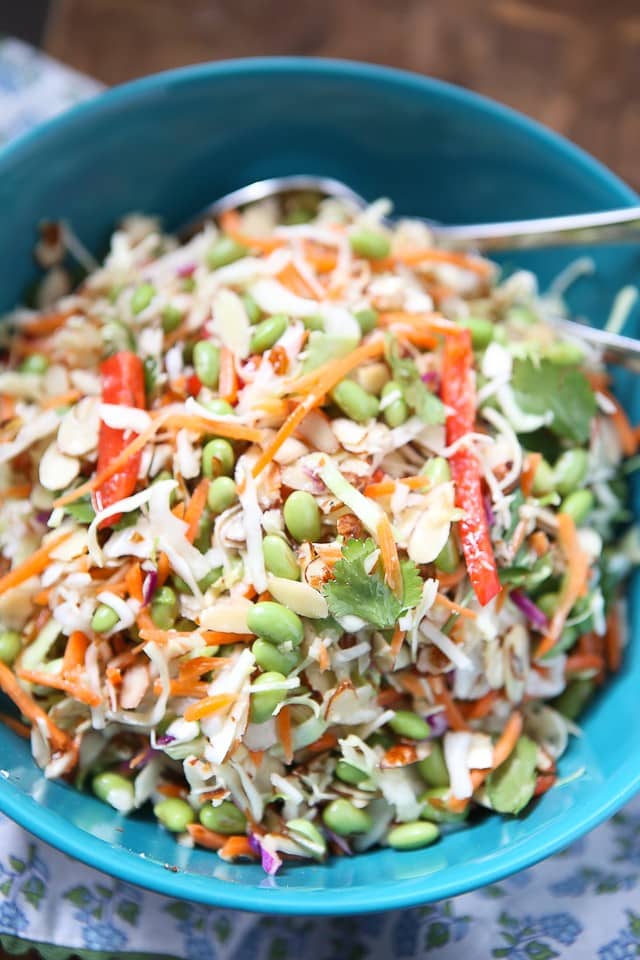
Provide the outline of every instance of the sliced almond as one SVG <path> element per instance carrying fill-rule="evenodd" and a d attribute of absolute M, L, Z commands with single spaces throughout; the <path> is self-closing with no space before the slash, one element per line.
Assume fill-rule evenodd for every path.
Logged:
<path fill-rule="evenodd" d="M 70 485 L 80 472 L 80 463 L 76 458 L 68 456 L 60 452 L 55 441 L 46 450 L 40 462 L 39 469 L 39 477 L 41 485 L 51 491 L 63 489 Z"/>
<path fill-rule="evenodd" d="M 243 359 L 249 355 L 251 334 L 248 315 L 240 297 L 235 293 L 227 289 L 222 289 L 216 294 L 213 304 L 213 328 L 220 337 L 224 345 L 230 349 L 236 357 Z"/>
<path fill-rule="evenodd" d="M 100 422 L 100 400 L 95 397 L 85 397 L 64 415 L 58 431 L 57 444 L 61 453 L 71 456 L 84 456 L 97 447 Z"/>
<path fill-rule="evenodd" d="M 247 599 L 240 597 L 233 600 L 226 601 L 218 601 L 212 606 L 203 611 L 200 616 L 200 625 L 206 629 L 243 634 L 251 634 L 247 624 L 247 616 L 252 606 L 251 602 Z"/>
<path fill-rule="evenodd" d="M 275 600 L 299 615 L 314 619 L 325 619 L 328 615 L 328 607 L 325 598 L 316 590 L 307 583 L 273 576 L 269 575 L 267 579 L 269 591 Z"/>

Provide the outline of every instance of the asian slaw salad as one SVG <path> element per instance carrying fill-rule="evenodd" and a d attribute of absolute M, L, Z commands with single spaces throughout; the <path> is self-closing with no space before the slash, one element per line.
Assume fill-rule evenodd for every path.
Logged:
<path fill-rule="evenodd" d="M 33 756 L 48 777 L 65 777 L 125 814 L 147 805 L 181 843 L 203 845 L 228 860 L 259 859 L 270 875 L 287 859 L 348 855 L 379 845 L 414 850 L 481 809 L 516 815 L 557 782 L 557 766 L 582 706 L 620 665 L 624 635 L 617 588 L 632 564 L 630 537 L 616 543 L 626 512 L 625 458 L 636 452 L 636 434 L 612 393 L 601 357 L 583 341 L 560 336 L 552 321 L 563 305 L 558 295 L 541 297 L 532 274 L 520 271 L 504 279 L 486 258 L 435 248 L 426 226 L 407 220 L 390 229 L 384 200 L 359 213 L 334 200 L 294 195 L 226 213 L 182 246 L 149 217 L 131 216 L 115 231 L 104 265 L 94 264 L 67 227 L 48 225 L 37 252 L 46 269 L 37 309 L 17 309 L 5 323 L 0 384 L 0 688 L 19 710 L 3 719 L 31 741 Z M 73 293 L 64 287 L 69 254 L 82 261 L 87 273 Z"/>

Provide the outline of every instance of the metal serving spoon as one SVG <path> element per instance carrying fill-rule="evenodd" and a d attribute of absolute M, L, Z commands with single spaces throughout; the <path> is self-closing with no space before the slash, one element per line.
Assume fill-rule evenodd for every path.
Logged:
<path fill-rule="evenodd" d="M 428 224 L 435 240 L 450 249 L 467 250 L 484 253 L 494 251 L 534 249 L 548 247 L 640 242 L 640 205 L 607 211 L 515 221 L 450 226 L 423 218 L 417 218 Z M 289 175 L 257 181 L 226 194 L 203 209 L 177 232 L 184 238 L 191 236 L 208 220 L 219 216 L 226 211 L 273 196 L 294 191 L 310 191 L 347 201 L 360 209 L 367 208 L 368 201 L 341 181 L 333 178 L 311 175 Z M 564 329 L 567 334 L 577 336 L 603 350 L 605 360 L 624 366 L 640 374 L 640 341 L 559 317 L 552 322 Z"/>

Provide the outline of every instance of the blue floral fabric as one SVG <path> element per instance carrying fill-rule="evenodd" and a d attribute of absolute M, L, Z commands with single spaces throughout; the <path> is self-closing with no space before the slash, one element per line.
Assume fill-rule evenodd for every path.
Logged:
<path fill-rule="evenodd" d="M 410 910 L 358 918 L 321 919 L 260 917 L 174 901 L 116 882 L 44 845 L 0 814 L 0 942 L 12 950 L 21 944 L 41 944 L 44 958 L 63 960 L 68 951 L 98 960 L 120 957 L 191 960 L 298 960 L 302 955 L 318 960 L 459 960 L 464 957 L 516 960 L 587 960 L 629 960 L 640 956 L 640 798 L 611 820 L 558 856 L 515 876 L 471 894 Z M 39 121 L 100 90 L 98 84 L 69 70 L 15 40 L 0 38 L 0 145 Z"/>

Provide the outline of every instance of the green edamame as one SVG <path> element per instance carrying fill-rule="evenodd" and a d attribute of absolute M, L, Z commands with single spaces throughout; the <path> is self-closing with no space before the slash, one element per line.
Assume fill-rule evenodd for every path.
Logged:
<path fill-rule="evenodd" d="M 256 301 L 249 293 L 244 293 L 241 298 L 243 304 L 250 324 L 255 325 L 259 320 L 261 316 L 261 311 Z"/>
<path fill-rule="evenodd" d="M 300 661 L 300 656 L 298 650 L 288 651 L 284 651 L 268 641 L 259 638 L 254 641 L 251 649 L 257 663 L 264 671 L 271 672 L 277 672 L 287 677 Z"/>
<path fill-rule="evenodd" d="M 399 426 L 407 420 L 409 413 L 408 406 L 404 398 L 401 385 L 396 381 L 391 380 L 383 387 L 381 396 L 383 401 L 389 397 L 395 397 L 383 408 L 383 416 L 385 421 L 389 427 L 394 428 Z"/>
<path fill-rule="evenodd" d="M 321 535 L 321 517 L 319 507 L 314 497 L 306 491 L 295 491 L 288 496 L 284 505 L 283 512 L 285 524 L 292 537 L 298 542 L 317 541 Z"/>
<path fill-rule="evenodd" d="M 450 811 L 447 807 L 447 799 L 449 792 L 449 787 L 445 788 L 433 788 L 426 791 L 419 798 L 423 806 L 421 814 L 421 819 L 437 823 L 457 823 L 463 821 L 468 816 L 468 808 L 460 812 L 456 812 Z"/>
<path fill-rule="evenodd" d="M 137 287 L 132 296 L 131 301 L 131 310 L 134 315 L 138 314 L 148 307 L 156 293 L 155 287 L 149 283 L 143 283 Z"/>
<path fill-rule="evenodd" d="M 379 316 L 378 311 L 372 308 L 364 308 L 364 309 L 357 311 L 354 316 L 360 327 L 362 334 L 364 335 L 372 331 L 377 325 Z"/>
<path fill-rule="evenodd" d="M 175 623 L 179 608 L 178 599 L 175 591 L 170 587 L 164 586 L 157 590 L 153 598 L 151 606 L 151 618 L 155 626 L 162 630 L 169 630 Z"/>
<path fill-rule="evenodd" d="M 458 567 L 460 562 L 460 558 L 455 539 L 451 534 L 446 543 L 434 561 L 436 569 L 444 573 L 453 573 Z"/>
<path fill-rule="evenodd" d="M 559 603 L 559 594 L 555 592 L 548 592 L 535 599 L 536 604 L 543 613 L 550 619 L 552 618 L 556 611 Z"/>
<path fill-rule="evenodd" d="M 182 311 L 179 308 L 172 304 L 167 304 L 162 311 L 161 318 L 162 328 L 165 333 L 170 333 L 176 330 L 182 321 L 183 315 Z"/>
<path fill-rule="evenodd" d="M 188 802 L 178 797 L 170 797 L 161 801 L 154 806 L 154 813 L 159 822 L 168 830 L 175 833 L 180 833 L 184 832 L 189 824 L 195 822 L 195 814 Z"/>
<path fill-rule="evenodd" d="M 288 317 L 283 314 L 276 314 L 262 321 L 256 325 L 250 342 L 250 348 L 252 353 L 263 353 L 274 345 L 284 333 L 288 325 Z"/>
<path fill-rule="evenodd" d="M 429 786 L 439 788 L 447 788 L 449 785 L 449 773 L 445 762 L 443 749 L 440 741 L 433 741 L 431 745 L 431 751 L 427 757 L 419 761 L 416 765 L 417 771 Z"/>
<path fill-rule="evenodd" d="M 19 371 L 23 373 L 34 374 L 41 374 L 45 373 L 49 365 L 49 361 L 47 357 L 40 353 L 33 353 L 22 361 L 19 366 Z"/>
<path fill-rule="evenodd" d="M 313 314 L 305 317 L 301 318 L 305 329 L 310 331 L 323 332 L 325 328 L 325 318 L 318 314 Z"/>
<path fill-rule="evenodd" d="M 250 713 L 251 721 L 259 724 L 264 722 L 272 716 L 275 709 L 286 697 L 287 689 L 268 690 L 252 692 Z M 283 674 L 276 671 L 271 671 L 261 674 L 254 682 L 254 686 L 267 686 L 284 682 L 286 678 Z"/>
<path fill-rule="evenodd" d="M 127 812 L 133 808 L 134 802 L 134 788 L 132 782 L 120 774 L 110 771 L 104 771 L 94 776 L 92 780 L 92 790 L 98 798 L 121 812 Z"/>
<path fill-rule="evenodd" d="M 379 401 L 376 397 L 368 393 L 356 382 L 349 379 L 344 379 L 331 392 L 331 398 L 347 417 L 359 423 L 364 423 L 378 416 L 379 409 Z"/>
<path fill-rule="evenodd" d="M 429 459 L 420 470 L 420 474 L 428 478 L 432 485 L 435 486 L 442 483 L 451 481 L 451 473 L 449 465 L 446 459 L 440 456 Z"/>
<path fill-rule="evenodd" d="M 545 358 L 557 365 L 576 365 L 581 364 L 584 360 L 584 352 L 576 343 L 562 342 L 557 342 L 549 345 L 545 352 Z"/>
<path fill-rule="evenodd" d="M 555 486 L 559 493 L 564 496 L 569 494 L 580 486 L 586 477 L 588 465 L 588 455 L 585 450 L 577 448 L 563 452 L 556 463 L 553 471 L 555 482 Z"/>
<path fill-rule="evenodd" d="M 310 821 L 300 818 L 289 820 L 287 826 L 287 830 L 293 840 L 296 842 L 312 856 L 318 859 L 322 859 L 325 855 L 327 851 L 327 846 L 325 838 L 315 825 Z"/>
<path fill-rule="evenodd" d="M 209 340 L 200 340 L 194 346 L 192 359 L 196 375 L 203 385 L 212 388 L 216 387 L 218 383 L 220 368 L 220 351 L 218 347 Z"/>
<path fill-rule="evenodd" d="M 569 515 L 577 526 L 581 525 L 586 519 L 594 505 L 594 495 L 590 490 L 584 489 L 582 490 L 577 490 L 567 496 L 563 501 L 560 507 L 560 512 Z"/>
<path fill-rule="evenodd" d="M 205 804 L 199 811 L 199 821 L 205 828 L 224 835 L 230 835 L 243 834 L 246 829 L 246 817 L 232 801 L 224 800 L 216 806 L 210 803 Z"/>
<path fill-rule="evenodd" d="M 209 487 L 207 497 L 207 505 L 213 514 L 219 514 L 223 512 L 233 505 L 237 498 L 237 490 L 234 481 L 229 476 L 219 476 L 214 479 Z"/>
<path fill-rule="evenodd" d="M 271 601 L 261 601 L 253 605 L 247 614 L 247 623 L 248 629 L 262 639 L 276 645 L 288 642 L 297 647 L 302 641 L 304 634 L 304 627 L 298 615 L 281 604 Z"/>
<path fill-rule="evenodd" d="M 5 630 L 0 632 L 0 661 L 9 666 L 13 664 L 21 649 L 21 636 L 17 631 L 11 630 Z"/>
<path fill-rule="evenodd" d="M 568 683 L 566 688 L 560 696 L 553 701 L 551 705 L 568 719 L 575 720 L 583 710 L 594 693 L 596 688 L 595 682 L 592 678 L 576 677 Z"/>
<path fill-rule="evenodd" d="M 389 238 L 383 233 L 369 229 L 361 228 L 353 231 L 349 236 L 349 241 L 352 249 L 355 254 L 369 259 L 380 259 L 388 256 L 391 249 L 391 244 Z"/>
<path fill-rule="evenodd" d="M 402 710 L 398 710 L 392 719 L 388 721 L 388 726 L 399 736 L 415 740 L 420 740 L 427 739 L 431 734 L 431 730 L 429 724 L 420 716 L 410 711 Z"/>
<path fill-rule="evenodd" d="M 234 415 L 234 409 L 228 402 L 217 398 L 203 401 L 198 398 L 206 408 L 210 412 L 217 416 L 230 416 Z"/>
<path fill-rule="evenodd" d="M 300 580 L 300 568 L 294 553 L 286 542 L 280 537 L 276 535 L 267 535 L 264 539 L 262 544 L 264 561 L 267 571 L 277 577 L 293 580 Z"/>
<path fill-rule="evenodd" d="M 107 632 L 115 627 L 119 620 L 119 614 L 108 605 L 101 603 L 96 609 L 91 621 L 91 629 L 98 633 L 103 633 Z"/>
<path fill-rule="evenodd" d="M 494 338 L 495 327 L 491 321 L 484 318 L 476 317 L 467 317 L 460 321 L 461 325 L 469 330 L 471 335 L 473 349 L 485 349 Z"/>
<path fill-rule="evenodd" d="M 372 828 L 373 822 L 369 813 L 365 810 L 357 807 L 347 799 L 337 798 L 330 802 L 325 808 L 322 815 L 323 821 L 327 827 L 339 836 L 346 836 L 365 833 Z"/>
<path fill-rule="evenodd" d="M 336 765 L 335 772 L 336 777 L 342 781 L 351 785 L 358 785 L 367 779 L 367 774 L 361 770 L 344 760 L 339 760 Z"/>
<path fill-rule="evenodd" d="M 537 497 L 550 493 L 554 490 L 555 482 L 555 474 L 553 469 L 547 461 L 543 458 L 538 465 L 534 477 L 532 488 L 533 494 Z"/>
<path fill-rule="evenodd" d="M 227 236 L 221 236 L 214 244 L 206 254 L 206 264 L 212 270 L 228 265 L 243 257 L 248 253 L 248 249 L 231 238 Z"/>
<path fill-rule="evenodd" d="M 387 844 L 395 850 L 415 850 L 430 845 L 439 837 L 439 829 L 434 823 L 422 820 L 399 824 L 390 830 L 387 835 Z"/>
<path fill-rule="evenodd" d="M 222 475 L 229 476 L 232 474 L 235 463 L 235 453 L 230 442 L 223 438 L 215 438 L 206 443 L 202 451 L 202 471 L 206 477 L 211 478 Z"/>
<path fill-rule="evenodd" d="M 120 351 L 134 349 L 135 342 L 130 330 L 123 324 L 117 321 L 112 321 L 107 323 L 102 327 L 101 334 L 106 353 L 114 353 Z"/>

